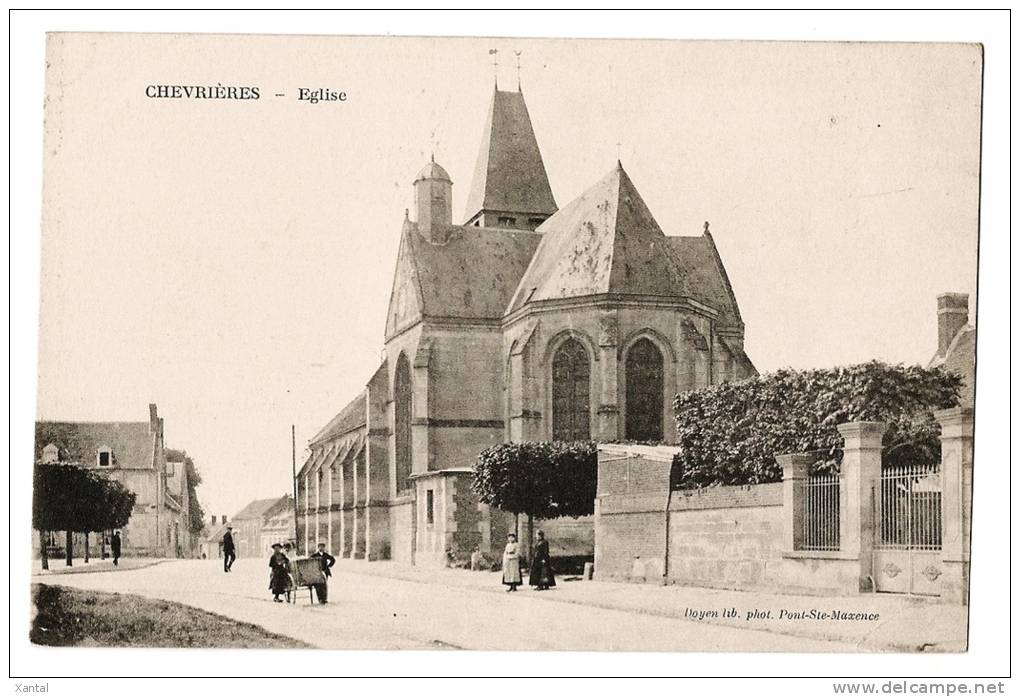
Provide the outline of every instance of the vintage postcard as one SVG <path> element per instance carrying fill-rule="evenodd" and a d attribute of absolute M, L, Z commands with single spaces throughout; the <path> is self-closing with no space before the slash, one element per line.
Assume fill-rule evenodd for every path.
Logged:
<path fill-rule="evenodd" d="M 38 387 L 34 461 L 31 643 L 39 646 L 710 652 L 964 652 L 968 650 L 983 52 L 980 44 L 461 38 L 55 32 L 47 35 Z"/>

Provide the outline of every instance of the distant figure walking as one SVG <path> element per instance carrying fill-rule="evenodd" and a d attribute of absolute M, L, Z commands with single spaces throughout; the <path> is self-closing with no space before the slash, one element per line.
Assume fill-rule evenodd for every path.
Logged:
<path fill-rule="evenodd" d="M 113 565 L 119 565 L 119 559 L 121 555 L 121 537 L 119 531 L 115 531 L 110 543 L 113 560 Z"/>
<path fill-rule="evenodd" d="M 232 526 L 228 525 L 222 541 L 223 548 L 224 572 L 230 572 L 233 563 L 236 559 L 236 554 L 234 541 L 232 535 Z"/>
<path fill-rule="evenodd" d="M 551 566 L 551 561 L 549 553 L 549 544 L 541 530 L 537 534 L 538 539 L 533 550 L 533 559 L 530 567 L 529 578 L 529 584 L 540 591 L 556 586 L 554 575 Z"/>
<path fill-rule="evenodd" d="M 502 560 L 503 570 L 503 576 L 502 583 L 508 586 L 507 592 L 515 592 L 518 586 L 522 584 L 519 550 L 516 535 L 510 532 L 507 536 L 508 541 L 505 547 Z"/>
<path fill-rule="evenodd" d="M 286 594 L 289 603 L 290 597 L 290 561 L 286 555 L 282 552 L 282 545 L 276 543 L 272 545 L 273 553 L 269 560 L 270 576 L 270 583 L 269 588 L 273 595 L 273 602 L 284 602 L 280 598 L 280 594 Z"/>
<path fill-rule="evenodd" d="M 328 580 L 331 576 L 331 568 L 336 562 L 335 558 L 326 551 L 326 544 L 320 542 L 317 546 L 317 551 L 310 556 L 319 559 L 322 570 L 327 581 L 323 583 L 313 585 L 317 597 L 320 604 L 327 604 Z"/>

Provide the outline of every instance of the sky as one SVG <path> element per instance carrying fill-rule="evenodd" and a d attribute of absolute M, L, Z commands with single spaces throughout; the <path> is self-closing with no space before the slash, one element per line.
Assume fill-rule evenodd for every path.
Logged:
<path fill-rule="evenodd" d="M 958 44 L 842 44 L 649 41 L 59 34 L 48 39 L 39 354 L 38 419 L 146 421 L 150 401 L 165 419 L 167 445 L 189 451 L 204 478 L 198 495 L 207 513 L 231 516 L 252 500 L 290 491 L 291 424 L 296 428 L 298 467 L 309 439 L 360 390 L 382 359 L 384 321 L 404 210 L 412 205 L 412 178 L 433 153 L 454 181 L 454 218 L 461 219 L 495 79 L 503 90 L 518 87 L 514 51 L 521 51 L 520 79 L 556 201 L 562 207 L 611 170 L 618 156 L 666 235 L 697 235 L 708 220 L 746 323 L 745 349 L 759 370 L 832 366 L 870 360 L 925 364 L 935 350 L 937 293 L 975 293 L 982 64 L 978 47 Z M 151 84 L 259 86 L 258 101 L 149 99 L 144 89 Z M 295 99 L 299 88 L 344 90 L 347 101 L 312 104 Z"/>

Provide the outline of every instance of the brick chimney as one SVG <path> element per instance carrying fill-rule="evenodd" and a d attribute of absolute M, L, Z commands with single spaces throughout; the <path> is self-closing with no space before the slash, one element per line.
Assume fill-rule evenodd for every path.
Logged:
<path fill-rule="evenodd" d="M 938 356 L 944 356 L 953 340 L 959 331 L 968 321 L 969 295 L 962 293 L 944 293 L 937 296 L 938 330 Z"/>
<path fill-rule="evenodd" d="M 149 403 L 149 426 L 150 434 L 158 432 L 159 424 L 159 418 L 157 412 L 157 405 L 154 403 Z"/>
<path fill-rule="evenodd" d="M 212 515 L 211 518 L 211 526 L 214 527 L 216 526 L 217 515 Z"/>

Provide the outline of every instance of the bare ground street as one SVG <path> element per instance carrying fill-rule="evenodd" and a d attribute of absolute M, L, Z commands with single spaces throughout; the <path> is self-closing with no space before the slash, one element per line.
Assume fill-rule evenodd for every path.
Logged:
<path fill-rule="evenodd" d="M 175 560 L 123 572 L 34 577 L 34 581 L 87 589 L 129 593 L 182 603 L 244 621 L 321 648 L 342 649 L 604 650 L 733 651 L 859 651 L 853 644 L 714 625 L 635 612 L 608 609 L 570 602 L 558 602 L 554 594 L 569 595 L 578 584 L 566 584 L 541 596 L 528 589 L 512 594 L 439 583 L 431 583 L 365 574 L 340 564 L 330 587 L 330 605 L 311 605 L 305 592 L 296 605 L 274 604 L 267 589 L 268 570 L 263 559 L 240 559 L 231 574 L 224 574 L 219 560 Z"/>

